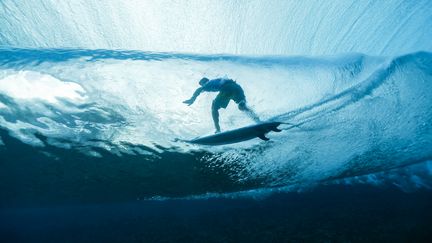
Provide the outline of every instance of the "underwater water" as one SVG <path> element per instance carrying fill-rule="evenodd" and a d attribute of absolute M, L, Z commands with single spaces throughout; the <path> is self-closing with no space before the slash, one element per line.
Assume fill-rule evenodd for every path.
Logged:
<path fill-rule="evenodd" d="M 131 1 L 125 4 L 121 1 L 75 1 L 71 3 L 47 0 L 39 2 L 1 1 L 0 6 L 0 165 L 0 238 L 6 242 L 110 241 L 119 242 L 276 242 L 368 241 L 427 242 L 432 239 L 432 98 L 432 4 L 428 1 L 215 1 Z M 211 105 L 216 93 L 203 93 L 191 107 L 181 103 L 191 96 L 203 76 L 211 78 L 228 77 L 237 81 L 244 89 L 248 103 L 262 119 L 296 124 L 296 126 L 281 124 L 281 133 L 269 133 L 267 142 L 255 139 L 240 143 L 220 146 L 193 145 L 180 141 L 214 133 Z M 222 131 L 249 125 L 254 122 L 232 104 L 219 112 Z"/>

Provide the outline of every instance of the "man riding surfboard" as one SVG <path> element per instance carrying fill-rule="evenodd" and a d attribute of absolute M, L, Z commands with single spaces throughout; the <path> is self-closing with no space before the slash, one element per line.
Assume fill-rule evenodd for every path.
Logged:
<path fill-rule="evenodd" d="M 182 102 L 188 105 L 192 105 L 198 96 L 203 92 L 220 92 L 213 101 L 212 104 L 212 116 L 216 130 L 216 134 L 220 132 L 219 118 L 219 114 L 218 110 L 221 108 L 226 108 L 231 100 L 238 104 L 238 109 L 245 112 L 256 122 L 260 122 L 260 120 L 253 110 L 250 109 L 246 104 L 246 98 L 243 90 L 240 85 L 235 82 L 234 80 L 230 79 L 221 78 L 209 80 L 208 78 L 204 77 L 199 82 L 201 87 L 197 88 L 193 95 L 190 99 L 184 101 Z"/>

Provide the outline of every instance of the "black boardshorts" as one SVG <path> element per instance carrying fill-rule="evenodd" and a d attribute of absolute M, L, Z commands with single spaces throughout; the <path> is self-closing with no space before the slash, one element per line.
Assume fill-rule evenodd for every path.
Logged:
<path fill-rule="evenodd" d="M 223 85 L 219 93 L 213 102 L 213 106 L 218 109 L 219 108 L 226 108 L 231 100 L 238 104 L 245 101 L 246 100 L 243 89 L 236 82 L 232 81 L 229 81 Z"/>

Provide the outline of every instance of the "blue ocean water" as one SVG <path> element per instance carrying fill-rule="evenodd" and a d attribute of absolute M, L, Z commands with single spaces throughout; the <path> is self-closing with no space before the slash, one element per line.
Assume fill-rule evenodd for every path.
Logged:
<path fill-rule="evenodd" d="M 132 1 L 126 4 L 120 1 L 28 2 L 4 1 L 0 3 L 0 161 L 0 235 L 6 242 L 41 241 L 235 242 L 386 241 L 427 241 L 431 239 L 432 169 L 432 49 L 431 41 L 432 4 L 428 1 L 340 1 L 206 1 Z M 268 133 L 269 142 L 254 139 L 243 143 L 215 147 L 192 145 L 179 141 L 209 134 L 214 131 L 210 107 L 215 94 L 203 93 L 191 107 L 181 102 L 190 97 L 203 76 L 211 78 L 228 77 L 237 81 L 244 89 L 248 103 L 262 119 L 293 123 L 296 127 L 282 125 L 283 133 Z M 228 130 L 248 125 L 254 122 L 232 104 L 220 112 L 222 130 Z"/>

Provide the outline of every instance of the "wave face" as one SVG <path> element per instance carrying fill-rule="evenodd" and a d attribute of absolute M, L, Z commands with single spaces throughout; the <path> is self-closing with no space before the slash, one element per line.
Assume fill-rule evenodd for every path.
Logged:
<path fill-rule="evenodd" d="M 0 2 L 0 45 L 9 47 L 42 48 L 130 49 L 149 51 L 168 52 L 221 53 L 267 55 L 331 55 L 352 52 L 356 52 L 371 55 L 398 55 L 421 51 L 432 51 L 432 33 L 430 26 L 432 19 L 432 2 L 428 0 L 407 1 L 403 0 L 389 0 L 385 1 L 365 0 L 361 1 L 351 0 L 318 1 L 314 0 L 296 1 L 221 1 L 180 1 L 172 0 L 150 1 L 127 1 L 111 0 L 103 1 L 77 0 L 72 3 L 68 2 L 46 0 L 40 1 L 23 1 L 5 0 Z"/>
<path fill-rule="evenodd" d="M 335 180 L 343 181 L 355 177 L 425 162 L 426 180 L 430 175 L 430 165 L 427 161 L 432 158 L 432 104 L 432 53 L 418 52 L 391 58 L 386 58 L 355 54 L 326 57 L 258 57 L 219 55 L 195 55 L 125 51 L 70 49 L 20 49 L 2 48 L 0 52 L 0 195 L 3 203 L 69 201 L 114 201 L 156 197 L 185 197 L 209 193 L 226 193 L 246 190 L 305 185 Z M 236 80 L 244 89 L 249 103 L 262 118 L 299 124 L 299 128 L 269 134 L 271 142 L 263 142 L 257 139 L 243 143 L 216 147 L 194 146 L 175 141 L 176 138 L 192 138 L 211 133 L 213 129 L 210 108 L 214 93 L 202 94 L 192 106 L 188 107 L 182 103 L 197 88 L 199 79 L 204 76 L 212 78 L 226 75 Z M 232 104 L 221 112 L 221 129 L 231 129 L 252 123 Z"/>

